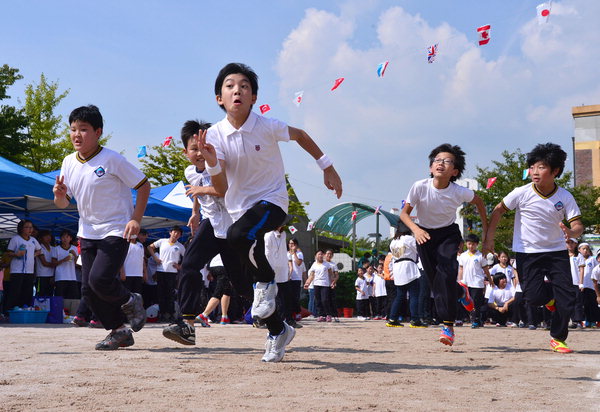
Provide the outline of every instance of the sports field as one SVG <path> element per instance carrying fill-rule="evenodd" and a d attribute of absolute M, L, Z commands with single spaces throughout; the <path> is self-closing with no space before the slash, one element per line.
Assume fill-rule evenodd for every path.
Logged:
<path fill-rule="evenodd" d="M 386 328 L 384 321 L 359 321 L 355 319 L 344 319 L 338 324 L 319 323 L 305 319 L 281 364 L 260 363 L 266 332 L 246 325 L 231 325 L 197 329 L 197 346 L 183 346 L 164 338 L 161 333 L 162 325 L 149 324 L 135 336 L 136 344 L 132 347 L 111 352 L 94 351 L 94 344 L 106 335 L 106 331 L 65 325 L 0 325 L 2 350 L 0 373 L 0 410 L 8 411 L 89 411 L 277 410 L 296 411 L 380 410 L 547 411 L 551 410 L 580 411 L 600 410 L 600 329 L 573 331 L 567 341 L 577 353 L 561 354 L 550 352 L 548 331 L 487 327 L 480 329 L 458 328 L 456 345 L 450 348 L 437 343 L 438 329 Z"/>

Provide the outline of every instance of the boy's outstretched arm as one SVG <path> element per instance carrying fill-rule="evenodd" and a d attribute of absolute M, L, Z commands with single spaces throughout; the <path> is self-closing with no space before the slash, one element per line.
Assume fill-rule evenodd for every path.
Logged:
<path fill-rule="evenodd" d="M 482 225 L 482 241 L 485 242 L 487 229 L 488 225 L 487 216 L 485 205 L 483 201 L 480 197 L 475 194 L 474 197 L 470 203 L 475 205 L 477 209 L 481 219 Z"/>
<path fill-rule="evenodd" d="M 496 228 L 502 216 L 506 211 L 506 209 L 501 201 L 494 209 L 490 217 L 489 222 L 487 229 L 484 233 L 485 235 L 482 249 L 482 253 L 485 254 L 488 252 L 494 252 L 494 241 Z"/>
<path fill-rule="evenodd" d="M 136 202 L 135 206 L 131 220 L 127 223 L 124 231 L 123 238 L 129 240 L 133 236 L 137 236 L 140 230 L 141 226 L 141 221 L 143 217 L 146 207 L 150 192 L 150 184 L 147 180 L 142 186 L 137 189 Z"/>
<path fill-rule="evenodd" d="M 304 131 L 300 129 L 292 127 L 288 127 L 291 140 L 295 140 L 300 146 L 316 160 L 319 161 L 324 155 L 322 151 L 310 136 Z M 342 196 L 342 181 L 332 164 L 331 164 L 323 169 L 324 177 L 324 183 L 327 188 L 334 191 L 338 199 Z"/>
<path fill-rule="evenodd" d="M 410 203 L 406 203 L 400 214 L 400 219 L 412 232 L 418 244 L 422 244 L 427 242 L 431 238 L 428 232 L 422 229 L 412 221 L 410 217 L 413 207 Z"/>
<path fill-rule="evenodd" d="M 209 143 L 206 142 L 206 138 L 207 130 L 200 130 L 199 133 L 193 136 L 197 143 L 199 149 L 206 162 L 206 168 L 211 176 L 211 182 L 215 192 L 214 196 L 224 197 L 228 187 L 225 171 L 225 161 L 217 158 L 215 147 Z"/>

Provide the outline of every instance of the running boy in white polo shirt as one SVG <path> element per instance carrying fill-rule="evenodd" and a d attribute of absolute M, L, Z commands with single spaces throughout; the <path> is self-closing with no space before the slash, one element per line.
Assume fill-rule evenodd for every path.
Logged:
<path fill-rule="evenodd" d="M 443 321 L 441 335 L 439 339 L 441 343 L 451 346 L 454 341 L 454 321 L 456 317 L 456 300 L 460 301 L 470 313 L 473 309 L 473 302 L 469 295 L 467 286 L 457 282 L 458 264 L 456 256 L 462 240 L 459 228 L 455 221 L 457 208 L 464 203 L 475 204 L 481 217 L 484 234 L 487 228 L 486 210 L 483 201 L 470 189 L 457 185 L 454 181 L 461 177 L 465 164 L 465 154 L 460 147 L 447 144 L 442 144 L 431 151 L 429 155 L 429 163 L 431 178 L 415 182 L 410 190 L 400 217 L 402 221 L 412 232 L 418 244 L 417 248 L 421 262 L 429 280 L 439 318 Z M 410 214 L 416 206 L 417 212 L 418 224 L 412 221 Z"/>
<path fill-rule="evenodd" d="M 138 332 L 145 324 L 146 316 L 141 296 L 126 289 L 117 276 L 127 254 L 129 238 L 137 236 L 150 191 L 150 185 L 143 173 L 128 162 L 121 155 L 98 144 L 103 129 L 103 119 L 97 107 L 90 105 L 77 108 L 69 116 L 70 138 L 76 152 L 65 158 L 53 189 L 55 205 L 61 208 L 67 207 L 71 197 L 75 197 L 80 217 L 78 235 L 80 239 L 82 262 L 82 295 L 87 298 L 92 310 L 106 329 L 111 331 L 107 337 L 96 345 L 96 350 L 113 350 L 135 344 L 132 333 L 124 324 L 129 321 L 132 330 Z M 130 188 L 137 189 L 137 199 L 134 209 Z"/>
<path fill-rule="evenodd" d="M 284 167 L 278 142 L 294 140 L 317 161 L 324 173 L 324 182 L 327 188 L 334 190 L 339 199 L 342 193 L 342 183 L 330 160 L 305 131 L 291 127 L 280 121 L 256 115 L 251 109 L 257 98 L 258 86 L 257 76 L 248 66 L 237 63 L 230 63 L 219 72 L 215 84 L 216 101 L 226 113 L 226 117 L 200 136 L 199 143 L 215 188 L 220 193 L 225 193 L 225 204 L 234 222 L 227 232 L 227 239 L 232 247 L 239 253 L 244 269 L 242 276 L 253 279 L 255 286 L 252 314 L 255 319 L 266 323 L 269 331 L 263 362 L 278 362 L 283 358 L 286 345 L 294 338 L 295 330 L 281 320 L 276 311 L 275 297 L 277 292 L 273 271 L 264 253 L 264 234 L 281 225 L 286 217 L 288 206 L 288 196 L 284 173 Z M 241 274 L 230 274 L 232 279 Z"/>
<path fill-rule="evenodd" d="M 547 143 L 538 145 L 526 156 L 530 174 L 533 182 L 517 188 L 508 194 L 493 210 L 483 250 L 493 250 L 496 227 L 502 215 L 509 210 L 516 210 L 512 248 L 515 252 L 520 282 L 525 300 L 530 304 L 535 306 L 544 305 L 553 312 L 550 332 L 551 338 L 550 345 L 554 351 L 564 353 L 573 352 L 565 343 L 568 333 L 568 325 L 575 299 L 575 293 L 572 283 L 569 258 L 565 243 L 566 239 L 579 237 L 584 230 L 579 209 L 572 195 L 566 190 L 556 185 L 555 180 L 562 173 L 567 155 L 558 144 Z M 563 224 L 564 219 L 570 224 L 570 228 Z M 545 276 L 551 281 L 545 283 Z"/>

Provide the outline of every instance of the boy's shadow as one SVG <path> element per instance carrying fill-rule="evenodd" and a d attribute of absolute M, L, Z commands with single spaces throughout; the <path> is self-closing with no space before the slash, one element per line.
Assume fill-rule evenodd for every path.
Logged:
<path fill-rule="evenodd" d="M 334 369 L 339 372 L 350 373 L 384 372 L 387 373 L 401 373 L 410 370 L 434 370 L 464 373 L 464 372 L 480 370 L 492 370 L 494 367 L 490 365 L 478 365 L 456 366 L 438 365 L 416 364 L 394 363 L 367 362 L 365 363 L 353 363 L 331 362 L 316 360 L 294 360 L 289 362 L 315 366 L 319 369 Z M 316 369 L 308 366 L 304 369 Z"/>

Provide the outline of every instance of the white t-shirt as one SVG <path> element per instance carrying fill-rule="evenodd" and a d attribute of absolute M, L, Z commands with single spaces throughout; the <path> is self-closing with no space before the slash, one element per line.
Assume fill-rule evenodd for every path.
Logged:
<path fill-rule="evenodd" d="M 204 218 L 209 218 L 214 231 L 215 237 L 222 239 L 226 238 L 227 231 L 232 222 L 231 217 L 227 211 L 225 204 L 224 198 L 210 195 L 198 196 L 198 200 L 201 206 L 201 212 Z M 184 173 L 186 178 L 191 185 L 198 186 L 212 186 L 210 175 L 206 170 L 199 172 L 193 164 L 186 168 Z"/>
<path fill-rule="evenodd" d="M 385 282 L 384 278 L 383 278 L 376 274 L 374 274 L 374 296 L 376 297 L 380 297 L 387 296 L 387 290 L 386 292 Z"/>
<path fill-rule="evenodd" d="M 441 189 L 435 188 L 433 184 L 433 177 L 415 182 L 412 186 L 407 196 L 406 202 L 415 208 L 419 226 L 430 229 L 446 227 L 454 223 L 456 219 L 456 211 L 459 206 L 466 202 L 471 202 L 474 197 L 474 191 L 451 182 L 447 188 Z"/>
<path fill-rule="evenodd" d="M 64 182 L 67 187 L 67 195 L 76 199 L 80 217 L 79 224 L 78 236 L 87 239 L 103 239 L 109 236 L 123 236 L 126 224 L 130 221 L 133 213 L 133 205 L 131 189 L 139 189 L 147 180 L 145 175 L 118 153 L 100 146 L 97 152 L 85 160 L 80 157 L 78 152 L 69 155 L 63 160 L 60 175 L 64 177 Z"/>
<path fill-rule="evenodd" d="M 516 210 L 514 226 L 512 249 L 516 252 L 529 253 L 552 252 L 566 250 L 564 234 L 559 225 L 564 219 L 571 222 L 581 217 L 580 211 L 572 195 L 566 189 L 556 186 L 555 190 L 548 196 L 544 196 L 537 191 L 534 184 L 530 183 L 513 190 L 501 201 L 506 210 Z"/>
<path fill-rule="evenodd" d="M 355 282 L 355 287 L 359 288 L 356 295 L 356 300 L 364 300 L 369 299 L 369 296 L 367 292 L 367 282 L 365 278 L 363 278 L 357 277 L 356 281 Z M 360 292 L 364 292 L 365 294 L 364 295 Z"/>
<path fill-rule="evenodd" d="M 579 284 L 579 276 L 580 278 L 579 271 L 579 258 L 580 254 L 573 256 L 569 256 L 573 285 L 578 286 Z"/>
<path fill-rule="evenodd" d="M 72 258 L 65 262 L 60 263 L 59 265 L 55 267 L 55 281 L 76 281 L 77 279 L 75 264 L 76 257 L 72 256 L 71 252 L 74 252 L 75 256 L 77 256 L 77 247 L 71 245 L 68 249 L 65 249 L 61 245 L 55 246 L 52 251 L 52 257 L 59 261 L 63 259 L 68 256 Z"/>
<path fill-rule="evenodd" d="M 36 257 L 35 273 L 37 277 L 50 277 L 54 276 L 54 268 L 50 267 L 44 266 L 41 261 L 41 256 L 42 254 L 46 262 L 50 263 L 52 259 L 52 246 L 49 246 L 49 249 L 46 249 L 44 245 L 40 245 L 41 247 L 41 255 Z"/>
<path fill-rule="evenodd" d="M 509 289 L 514 287 L 513 282 L 514 277 L 515 277 L 513 268 L 510 264 L 505 268 L 504 268 L 498 263 L 493 266 L 490 270 L 490 274 L 493 276 L 497 273 L 503 273 L 505 274 L 507 279 L 507 283 L 506 288 Z"/>
<path fill-rule="evenodd" d="M 283 162 L 278 143 L 282 141 L 286 142 L 290 140 L 288 125 L 275 119 L 258 116 L 255 112 L 250 112 L 248 119 L 239 129 L 235 129 L 226 118 L 209 128 L 207 132 L 207 142 L 214 146 L 217 154 L 217 158 L 225 161 L 228 187 L 225 197 L 225 203 L 232 218 L 235 222 L 249 209 L 260 201 L 267 201 L 278 206 L 287 214 L 289 201 L 285 179 Z"/>
<path fill-rule="evenodd" d="M 144 253 L 144 246 L 139 242 L 134 243 L 129 243 L 128 252 L 124 264 L 124 270 L 126 277 L 143 277 Z"/>
<path fill-rule="evenodd" d="M 514 294 L 514 288 L 510 289 L 507 287 L 503 289 L 497 288 L 499 287 L 494 286 L 493 289 L 489 289 L 486 293 L 486 297 L 489 303 L 495 303 L 499 306 L 502 306 L 511 299 L 513 298 Z"/>
<path fill-rule="evenodd" d="M 324 264 L 329 266 L 328 267 L 332 270 L 331 271 L 332 276 L 337 273 L 338 273 L 338 269 L 336 264 L 334 262 L 330 262 L 326 260 L 324 260 Z"/>
<path fill-rule="evenodd" d="M 292 271 L 291 275 L 290 280 L 302 280 L 304 271 L 305 273 L 306 267 L 304 261 L 303 253 L 297 250 L 296 255 L 297 258 L 302 261 L 301 265 L 297 265 L 295 260 L 290 252 L 287 253 L 288 261 L 292 261 Z"/>
<path fill-rule="evenodd" d="M 469 287 L 476 288 L 484 288 L 485 286 L 484 279 L 485 281 L 485 274 L 483 268 L 487 266 L 487 260 L 482 255 L 480 251 L 476 251 L 476 254 L 471 254 L 468 250 L 459 256 L 458 259 L 459 265 L 463 267 L 463 273 L 462 282 Z"/>
<path fill-rule="evenodd" d="M 310 267 L 309 272 L 309 276 L 314 275 L 313 282 L 314 286 L 318 286 L 329 287 L 330 283 L 329 270 L 330 266 L 324 262 L 322 263 L 314 262 L 312 266 Z"/>
<path fill-rule="evenodd" d="M 164 238 L 156 241 L 152 244 L 154 248 L 159 249 L 159 259 L 163 262 L 157 266 L 157 271 L 171 273 L 175 273 L 178 271 L 174 264 L 179 264 L 185 252 L 185 247 L 180 242 L 170 243 L 168 238 Z"/>
<path fill-rule="evenodd" d="M 289 281 L 289 267 L 288 263 L 286 233 L 275 230 L 266 233 L 264 237 L 265 245 L 265 254 L 269 262 L 275 273 L 275 279 L 276 283 L 283 283 Z"/>
<path fill-rule="evenodd" d="M 33 274 L 35 266 L 35 251 L 42 249 L 36 238 L 30 236 L 30 237 L 27 241 L 19 235 L 16 235 L 10 239 L 7 249 L 14 252 L 18 252 L 21 250 L 26 250 L 25 256 L 19 257 L 12 257 L 10 264 L 10 272 L 18 274 Z"/>
<path fill-rule="evenodd" d="M 416 262 L 418 258 L 417 251 L 416 241 L 414 237 L 409 235 L 402 235 L 400 238 L 392 240 L 390 244 L 390 250 L 393 256 L 390 262 L 390 268 L 394 278 L 393 281 L 396 286 L 401 286 L 407 284 L 421 277 L 421 273 Z M 403 260 L 397 261 L 400 259 L 411 259 L 409 260 Z"/>
<path fill-rule="evenodd" d="M 596 265 L 592 271 L 591 275 L 591 279 L 594 280 L 596 280 L 596 282 L 600 282 L 600 265 Z"/>
<path fill-rule="evenodd" d="M 598 264 L 594 256 L 591 256 L 586 259 L 580 253 L 578 263 L 579 267 L 584 267 L 584 275 L 583 284 L 584 288 L 592 289 L 593 290 L 594 288 L 591 276 L 593 270 Z"/>

